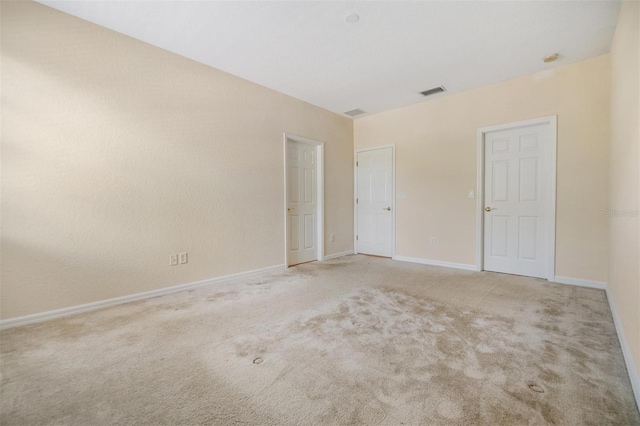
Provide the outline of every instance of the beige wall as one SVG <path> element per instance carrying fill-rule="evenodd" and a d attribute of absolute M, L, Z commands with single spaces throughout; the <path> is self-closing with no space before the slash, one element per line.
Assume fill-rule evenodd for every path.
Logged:
<path fill-rule="evenodd" d="M 336 234 L 335 242 L 325 241 L 327 254 L 351 250 L 353 238 L 353 133 L 351 120 L 32 2 L 2 2 L 2 223 L 1 316 L 6 319 L 284 263 L 283 131 L 325 141 L 325 232 Z M 188 251 L 189 264 L 169 267 L 169 254 Z"/>
<path fill-rule="evenodd" d="M 624 335 L 636 365 L 636 375 L 640 368 L 640 235 L 639 219 L 636 213 L 640 208 L 640 70 L 639 62 L 640 51 L 640 4 L 635 1 L 625 1 L 621 8 L 618 25 L 611 51 L 612 90 L 611 97 L 612 136 L 611 147 L 610 190 L 609 209 L 621 211 L 622 216 L 615 215 L 609 219 L 610 233 L 610 256 L 609 283 L 612 300 L 621 321 Z"/>
<path fill-rule="evenodd" d="M 609 113 L 610 93 L 609 55 L 596 58 L 496 84 L 423 102 L 410 106 L 357 119 L 354 123 L 354 139 L 356 148 L 396 144 L 396 192 L 407 192 L 407 199 L 396 201 L 397 211 L 397 255 L 464 264 L 476 264 L 476 200 L 467 198 L 467 190 L 476 188 L 476 168 L 477 128 L 552 115 L 558 115 L 556 275 L 560 276 L 605 282 L 607 278 L 609 224 L 603 213 L 608 204 L 608 158 L 610 131 Z M 434 247 L 428 244 L 429 236 L 435 236 L 438 242 Z"/>

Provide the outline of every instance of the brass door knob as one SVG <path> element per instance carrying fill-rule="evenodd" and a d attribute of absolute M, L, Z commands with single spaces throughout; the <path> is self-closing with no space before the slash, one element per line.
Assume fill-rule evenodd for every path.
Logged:
<path fill-rule="evenodd" d="M 383 208 L 383 210 L 391 211 L 391 207 L 385 207 L 387 208 Z"/>
<path fill-rule="evenodd" d="M 287 211 L 289 211 L 293 210 L 293 208 L 287 208 Z"/>
<path fill-rule="evenodd" d="M 489 207 L 490 206 L 486 207 L 485 206 L 485 211 L 488 212 L 492 211 L 493 210 L 497 208 Z"/>

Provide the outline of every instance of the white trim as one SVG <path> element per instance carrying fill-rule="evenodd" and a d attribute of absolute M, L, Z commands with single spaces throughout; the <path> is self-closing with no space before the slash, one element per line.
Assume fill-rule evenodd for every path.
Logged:
<path fill-rule="evenodd" d="M 357 223 L 358 225 L 357 216 L 358 212 L 357 207 L 358 190 L 357 186 L 358 164 L 358 152 L 357 148 L 354 152 L 353 167 L 354 173 L 353 186 L 354 184 L 353 201 L 354 226 L 353 229 L 353 240 L 354 254 L 358 254 L 358 230 Z"/>
<path fill-rule="evenodd" d="M 607 288 L 607 283 L 605 282 L 596 281 L 566 277 L 556 275 L 553 281 L 557 283 L 564 284 L 579 286 L 604 290 Z"/>
<path fill-rule="evenodd" d="M 287 141 L 289 140 L 304 144 L 316 146 L 317 162 L 316 176 L 317 192 L 317 253 L 316 261 L 324 261 L 324 171 L 324 142 L 319 141 L 285 132 L 284 135 L 284 199 L 284 220 L 285 230 L 284 234 L 285 240 L 285 265 L 289 267 L 288 234 L 288 216 L 287 212 L 288 204 L 288 193 L 287 186 L 288 170 Z"/>
<path fill-rule="evenodd" d="M 549 212 L 549 216 L 550 222 L 547 230 L 548 234 L 548 261 L 547 280 L 554 281 L 555 277 L 555 250 L 556 228 L 556 192 L 557 186 L 556 182 L 557 170 L 557 115 L 491 126 L 477 129 L 477 169 L 476 212 L 476 263 L 474 270 L 479 271 L 483 271 L 484 260 L 483 256 L 484 238 L 484 216 L 483 212 L 484 206 L 484 166 L 485 162 L 484 147 L 484 140 L 487 133 L 536 125 L 549 124 L 551 128 L 551 188 Z"/>
<path fill-rule="evenodd" d="M 619 342 L 621 347 L 632 389 L 634 394 L 637 407 L 640 407 L 640 375 L 636 367 L 630 347 L 626 339 L 623 329 L 623 325 L 618 313 L 608 285 L 605 290 L 605 291 L 612 315 Z"/>
<path fill-rule="evenodd" d="M 434 266 L 438 266 L 450 268 L 467 270 L 474 271 L 476 270 L 476 265 L 470 264 L 464 264 L 448 262 L 419 258 L 400 256 L 395 256 L 391 259 L 398 261 L 414 263 L 427 265 Z"/>
<path fill-rule="evenodd" d="M 233 280 L 284 269 L 285 265 L 277 265 L 269 267 L 198 281 L 130 295 L 107 299 L 95 302 L 39 313 L 2 320 L 0 322 L 0 330 L 41 322 L 86 312 L 139 300 L 151 298 L 194 289 Z"/>
<path fill-rule="evenodd" d="M 329 260 L 345 256 L 351 255 L 355 254 L 353 250 L 349 250 L 347 251 L 341 252 L 333 254 L 327 255 L 325 255 L 324 260 Z"/>
<path fill-rule="evenodd" d="M 484 233 L 484 167 L 485 160 L 484 155 L 484 133 L 479 128 L 477 135 L 477 175 L 476 198 L 476 260 L 475 271 L 482 271 L 484 263 L 484 241 L 483 237 Z"/>
<path fill-rule="evenodd" d="M 354 197 L 353 201 L 354 209 L 354 234 L 353 239 L 354 247 L 353 254 L 358 254 L 357 247 L 358 249 L 357 239 L 358 223 L 357 218 L 358 210 L 357 212 L 358 206 L 356 200 L 358 196 L 357 185 L 358 167 L 357 169 L 358 153 L 362 152 L 371 151 L 382 149 L 391 148 L 392 152 L 392 231 L 392 258 L 395 257 L 396 251 L 396 193 L 395 189 L 396 177 L 396 163 L 395 144 L 389 144 L 380 146 L 356 149 L 354 153 Z"/>

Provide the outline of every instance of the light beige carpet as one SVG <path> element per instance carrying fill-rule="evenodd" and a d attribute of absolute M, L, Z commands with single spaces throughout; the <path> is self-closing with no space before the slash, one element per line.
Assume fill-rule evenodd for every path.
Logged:
<path fill-rule="evenodd" d="M 397 262 L 364 256 L 350 256 L 327 262 L 306 264 L 284 271 L 120 306 L 3 332 L 1 336 L 2 386 L 1 425 L 86 425 L 119 424 L 179 425 L 311 425 L 315 424 L 462 425 L 640 425 L 640 421 L 604 292 L 508 275 L 460 271 Z"/>

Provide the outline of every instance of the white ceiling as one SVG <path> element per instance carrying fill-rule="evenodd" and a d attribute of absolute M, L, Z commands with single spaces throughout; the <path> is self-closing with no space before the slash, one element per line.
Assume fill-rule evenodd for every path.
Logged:
<path fill-rule="evenodd" d="M 289 1 L 267 2 L 227 1 L 40 1 L 44 4 L 127 35 L 338 113 L 358 108 L 374 113 L 426 100 L 417 92 L 442 85 L 451 93 L 486 85 L 603 54 L 609 51 L 620 6 L 620 1 L 429 1 L 415 2 L 393 1 L 319 1 L 307 2 Z M 553 64 L 544 64 L 541 58 L 556 51 L 562 56 Z M 356 12 L 361 18 L 356 24 L 346 23 L 345 17 Z"/>

